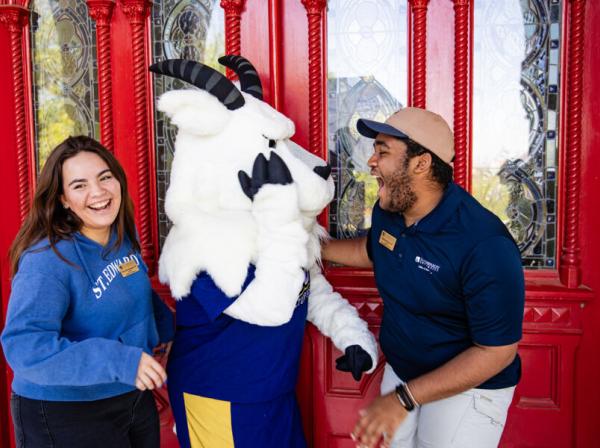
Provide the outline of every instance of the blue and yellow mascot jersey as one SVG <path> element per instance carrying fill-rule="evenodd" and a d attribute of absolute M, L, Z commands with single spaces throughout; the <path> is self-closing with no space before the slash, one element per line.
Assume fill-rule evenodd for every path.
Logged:
<path fill-rule="evenodd" d="M 207 273 L 202 272 L 195 279 L 189 295 L 176 303 L 177 330 L 167 367 L 169 396 L 176 423 L 177 435 L 181 447 L 206 448 L 234 447 L 239 448 L 293 448 L 306 446 L 294 391 L 297 379 L 310 290 L 310 279 L 308 271 L 292 317 L 286 324 L 276 327 L 262 327 L 232 318 L 222 312 L 236 300 L 226 296 Z M 244 290 L 254 278 L 255 267 L 250 265 L 244 285 Z"/>

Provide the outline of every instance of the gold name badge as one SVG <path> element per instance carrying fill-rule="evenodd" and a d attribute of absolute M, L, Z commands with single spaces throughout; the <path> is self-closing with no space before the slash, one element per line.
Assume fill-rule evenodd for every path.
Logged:
<path fill-rule="evenodd" d="M 379 242 L 382 245 L 391 251 L 393 251 L 396 243 L 397 239 L 390 234 L 385 231 L 382 231 L 380 235 Z"/>
<path fill-rule="evenodd" d="M 130 260 L 119 265 L 118 268 L 120 272 L 120 274 L 124 277 L 126 277 L 135 273 L 139 271 L 139 268 L 135 260 Z"/>

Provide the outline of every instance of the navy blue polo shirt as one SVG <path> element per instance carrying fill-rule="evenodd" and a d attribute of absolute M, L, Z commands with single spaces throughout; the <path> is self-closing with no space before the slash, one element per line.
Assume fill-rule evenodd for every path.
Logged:
<path fill-rule="evenodd" d="M 374 266 L 375 279 L 384 307 L 380 338 L 381 347 L 389 363 L 400 378 L 408 381 L 440 366 L 473 345 L 496 346 L 508 345 L 521 340 L 524 305 L 524 278 L 519 250 L 503 223 L 460 187 L 451 183 L 436 208 L 418 222 L 406 228 L 402 215 L 381 210 L 378 202 L 373 209 L 372 224 L 367 241 L 367 249 Z M 520 360 L 518 356 L 508 367 L 478 387 L 486 389 L 497 389 L 516 385 L 520 378 Z"/>

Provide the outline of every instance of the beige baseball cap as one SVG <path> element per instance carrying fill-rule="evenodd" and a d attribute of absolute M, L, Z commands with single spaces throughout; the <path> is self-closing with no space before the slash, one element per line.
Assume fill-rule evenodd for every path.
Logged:
<path fill-rule="evenodd" d="M 413 107 L 405 107 L 391 115 L 384 123 L 360 118 L 357 123 L 357 129 L 360 134 L 369 138 L 375 138 L 380 133 L 397 137 L 401 139 L 409 139 L 421 145 L 436 155 L 446 163 L 451 164 L 454 158 L 454 139 L 452 131 L 446 122 L 440 115 L 424 109 Z"/>

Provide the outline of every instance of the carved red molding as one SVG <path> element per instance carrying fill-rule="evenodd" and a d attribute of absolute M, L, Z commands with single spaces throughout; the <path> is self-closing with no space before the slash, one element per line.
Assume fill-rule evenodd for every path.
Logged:
<path fill-rule="evenodd" d="M 524 311 L 524 322 L 545 323 L 560 324 L 571 323 L 571 309 L 566 306 L 525 306 Z"/>
<path fill-rule="evenodd" d="M 321 16 L 323 11 L 327 5 L 327 0 L 300 0 L 305 7 L 308 16 L 312 15 L 316 15 Z"/>
<path fill-rule="evenodd" d="M 564 241 L 560 261 L 560 279 L 568 288 L 575 288 L 581 284 L 581 276 L 579 254 L 579 231 L 578 226 L 580 205 L 579 200 L 580 189 L 582 128 L 583 65 L 584 47 L 585 0 L 570 0 L 570 27 L 568 49 L 568 68 L 567 123 L 566 130 L 568 134 L 566 152 L 565 178 L 566 182 L 564 233 Z"/>
<path fill-rule="evenodd" d="M 309 150 L 316 155 L 321 155 L 324 151 L 326 138 L 323 134 L 325 127 L 323 122 L 324 112 L 324 86 L 325 82 L 324 75 L 323 41 L 323 12 L 327 4 L 327 0 L 301 0 L 307 12 L 308 22 L 309 58 Z"/>
<path fill-rule="evenodd" d="M 152 276 L 156 258 L 151 232 L 152 224 L 149 160 L 150 156 L 148 136 L 149 132 L 147 102 L 148 93 L 147 82 L 147 63 L 145 55 L 146 20 L 152 3 L 146 0 L 123 0 L 122 7 L 125 14 L 129 21 L 132 32 L 132 46 L 133 52 L 132 56 L 134 95 L 136 151 L 136 159 L 138 179 L 138 188 L 139 232 L 142 254 Z"/>
<path fill-rule="evenodd" d="M 19 207 L 21 222 L 29 212 L 30 200 L 30 187 L 31 183 L 30 172 L 30 161 L 27 143 L 27 132 L 25 106 L 24 88 L 23 55 L 22 49 L 23 29 L 28 24 L 29 10 L 23 7 L 15 5 L 0 5 L 0 23 L 8 28 L 10 39 L 11 72 L 14 96 L 13 104 L 15 117 L 17 164 Z"/>
<path fill-rule="evenodd" d="M 429 0 L 410 0 L 412 15 L 412 82 L 411 105 L 417 107 L 426 108 L 426 57 L 427 35 L 427 10 Z"/>
<path fill-rule="evenodd" d="M 225 14 L 225 50 L 226 54 L 231 54 L 240 55 L 241 51 L 241 13 L 243 9 L 245 0 L 221 0 L 220 5 L 224 10 Z M 228 78 L 232 79 L 236 77 L 235 73 L 231 69 L 227 68 L 226 71 Z"/>
<path fill-rule="evenodd" d="M 271 103 L 275 109 L 280 110 L 283 102 L 282 81 L 282 35 L 281 31 L 282 17 L 279 0 L 269 0 L 268 6 L 269 18 L 269 31 L 270 61 L 270 89 Z"/>
<path fill-rule="evenodd" d="M 152 4 L 149 0 L 122 0 L 122 8 L 133 29 L 133 25 L 145 25 L 146 19 L 150 8 Z"/>
<path fill-rule="evenodd" d="M 87 0 L 89 15 L 96 21 L 97 29 L 97 33 L 100 26 L 104 28 L 110 26 L 110 24 L 115 3 L 114 0 Z"/>
<path fill-rule="evenodd" d="M 454 0 L 455 22 L 455 52 L 454 75 L 454 131 L 455 145 L 454 180 L 465 189 L 469 189 L 468 161 L 469 103 L 470 79 L 469 75 L 470 31 L 470 6 L 471 0 Z"/>
<path fill-rule="evenodd" d="M 353 300 L 352 303 L 358 311 L 360 317 L 365 320 L 369 322 L 375 322 L 379 324 L 381 321 L 383 313 L 383 304 L 381 300 L 374 299 L 365 301 L 361 300 Z"/>
<path fill-rule="evenodd" d="M 96 23 L 97 49 L 98 73 L 98 89 L 100 112 L 101 139 L 104 146 L 113 152 L 113 124 L 112 101 L 112 79 L 110 35 L 110 26 L 113 9 L 115 4 L 113 0 L 87 0 L 89 14 Z"/>

